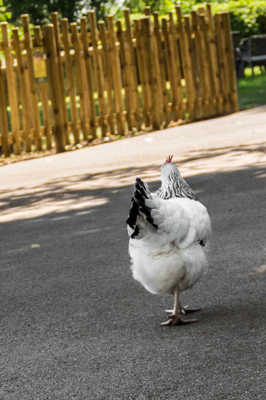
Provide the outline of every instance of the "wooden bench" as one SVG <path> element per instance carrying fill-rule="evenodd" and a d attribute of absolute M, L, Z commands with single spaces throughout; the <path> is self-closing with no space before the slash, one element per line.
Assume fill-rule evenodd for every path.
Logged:
<path fill-rule="evenodd" d="M 243 67 L 248 66 L 252 69 L 252 74 L 254 74 L 254 69 L 253 71 L 254 66 L 266 67 L 266 34 L 262 34 L 260 35 L 254 35 L 249 37 L 242 40 L 240 44 L 241 60 Z"/>

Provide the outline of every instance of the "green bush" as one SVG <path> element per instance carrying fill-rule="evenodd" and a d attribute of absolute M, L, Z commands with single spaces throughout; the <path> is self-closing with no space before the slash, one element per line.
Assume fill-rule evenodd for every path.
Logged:
<path fill-rule="evenodd" d="M 207 1 L 197 0 L 183 0 L 178 2 L 181 6 L 183 14 L 187 14 L 196 9 L 203 6 L 207 3 L 211 4 L 213 13 L 229 11 L 231 18 L 231 27 L 233 31 L 239 31 L 241 38 L 255 34 L 266 33 L 266 0 L 211 0 Z"/>
<path fill-rule="evenodd" d="M 240 31 L 240 37 L 246 37 L 255 34 L 266 33 L 266 0 L 231 0 L 224 2 L 213 2 L 212 5 L 213 12 L 229 11 L 231 18 L 231 27 L 233 31 Z"/>

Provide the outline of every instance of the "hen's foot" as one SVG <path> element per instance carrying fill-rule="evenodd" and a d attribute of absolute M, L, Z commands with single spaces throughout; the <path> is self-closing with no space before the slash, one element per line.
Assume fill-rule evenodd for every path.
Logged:
<path fill-rule="evenodd" d="M 174 315 L 170 315 L 168 320 L 161 323 L 160 325 L 163 326 L 167 326 L 184 325 L 198 322 L 198 320 L 196 319 L 189 319 L 185 320 L 183 319 L 178 315 L 179 316 Z"/>
<path fill-rule="evenodd" d="M 201 308 L 189 308 L 189 306 L 185 305 L 187 306 L 182 307 L 181 309 L 181 313 L 184 315 L 197 312 L 201 311 Z"/>
<path fill-rule="evenodd" d="M 192 313 L 201 311 L 201 308 L 190 308 L 187 306 L 185 306 L 181 308 L 181 313 L 182 315 L 186 315 Z M 173 316 L 174 312 L 174 310 L 172 309 L 167 309 L 165 311 L 170 315 L 168 316 Z"/>

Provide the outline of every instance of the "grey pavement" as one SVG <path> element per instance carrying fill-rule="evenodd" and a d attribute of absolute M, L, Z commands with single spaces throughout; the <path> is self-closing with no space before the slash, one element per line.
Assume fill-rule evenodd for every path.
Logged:
<path fill-rule="evenodd" d="M 266 159 L 265 148 L 266 126 L 266 106 L 216 119 L 212 119 L 54 156 L 11 164 L 0 168 L 0 400 L 67 400 L 122 399 L 249 400 L 266 398 L 266 200 Z M 127 248 L 128 241 L 125 225 L 133 183 L 136 176 L 140 176 L 154 188 L 158 185 L 159 167 L 169 153 L 174 153 L 178 166 L 209 210 L 213 221 L 213 236 L 210 255 L 210 270 L 198 285 L 183 295 L 183 303 L 202 307 L 199 324 L 177 327 L 160 327 L 160 323 L 165 317 L 164 309 L 173 303 L 170 296 L 155 296 L 148 293 L 131 277 Z"/>

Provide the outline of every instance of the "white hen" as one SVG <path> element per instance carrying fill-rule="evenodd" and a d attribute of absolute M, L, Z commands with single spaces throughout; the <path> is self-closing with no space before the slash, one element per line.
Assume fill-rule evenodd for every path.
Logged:
<path fill-rule="evenodd" d="M 174 294 L 174 310 L 167 310 L 169 319 L 160 325 L 177 325 L 187 323 L 196 322 L 196 319 L 182 319 L 182 314 L 200 310 L 198 309 L 189 309 L 180 307 L 179 293 L 193 286 L 207 268 L 206 246 L 211 233 L 211 224 L 209 215 L 205 206 L 197 200 L 194 193 L 188 184 L 181 176 L 178 169 L 172 162 L 171 155 L 161 167 L 161 187 L 157 192 L 151 193 L 146 185 L 137 177 L 131 207 L 127 222 L 129 237 L 129 251 L 133 276 L 138 281 L 150 292 L 155 294 L 164 293 Z"/>

